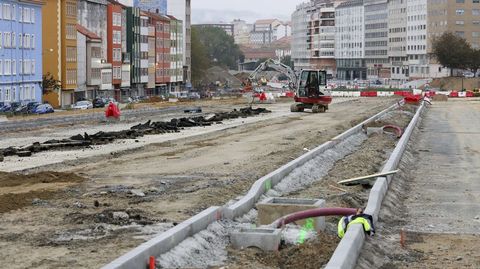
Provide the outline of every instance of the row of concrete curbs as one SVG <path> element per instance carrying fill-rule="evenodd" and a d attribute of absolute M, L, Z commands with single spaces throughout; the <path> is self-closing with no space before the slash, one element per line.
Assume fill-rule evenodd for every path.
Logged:
<path fill-rule="evenodd" d="M 260 199 L 262 195 L 268 191 L 282 180 L 286 176 L 295 169 L 349 137 L 362 131 L 366 125 L 378 119 L 385 114 L 404 105 L 404 102 L 399 102 L 364 121 L 334 138 L 261 178 L 254 183 L 246 195 L 236 202 L 230 205 L 223 207 L 211 207 L 169 230 L 148 241 L 103 267 L 103 269 L 124 269 L 128 268 L 135 269 L 143 269 L 149 262 L 151 256 L 157 257 L 173 248 L 189 237 L 205 229 L 213 222 L 223 218 L 234 219 L 242 216 L 252 209 Z M 244 230 L 237 234 L 231 234 L 231 240 L 232 244 L 238 247 L 249 246 L 256 246 L 260 241 L 264 243 L 257 246 L 263 249 L 278 249 L 281 237 L 280 229 L 276 228 L 264 227 L 257 229 Z M 314 201 L 304 201 L 303 204 L 312 205 L 312 207 L 305 209 L 322 208 L 325 202 L 324 200 L 316 200 Z M 319 218 L 312 225 L 318 229 L 324 229 L 325 221 Z M 269 224 L 277 219 L 270 219 L 263 222 Z M 278 202 L 288 204 L 288 198 Z M 261 203 L 256 206 L 262 208 Z M 296 201 L 294 204 L 303 203 Z M 353 209 L 346 213 L 352 213 Z M 284 216 L 278 214 L 278 218 Z"/>
<path fill-rule="evenodd" d="M 55 140 L 50 140 L 43 142 L 35 142 L 30 145 L 22 147 L 9 147 L 0 149 L 0 162 L 4 160 L 4 157 L 10 156 L 27 157 L 32 156 L 32 154 L 44 151 L 59 149 L 64 149 L 85 148 L 94 145 L 102 145 L 114 142 L 119 139 L 136 139 L 143 136 L 148 135 L 169 133 L 178 132 L 184 128 L 208 126 L 215 124 L 219 124 L 228 119 L 244 118 L 257 115 L 264 113 L 270 113 L 270 111 L 264 108 L 258 108 L 254 109 L 250 107 L 238 109 L 228 112 L 216 113 L 204 116 L 179 118 L 175 118 L 167 122 L 161 121 L 156 122 L 148 121 L 146 123 L 133 126 L 129 129 L 120 131 L 110 132 L 98 132 L 94 134 L 78 134 L 67 139 Z"/>
<path fill-rule="evenodd" d="M 355 268 L 360 252 L 365 240 L 365 236 L 362 225 L 356 224 L 349 228 L 339 244 L 326 267 L 326 269 L 351 269 Z M 405 150 L 408 142 L 413 131 L 419 121 L 421 115 L 425 108 L 425 104 L 423 101 L 398 142 L 396 147 L 390 156 L 387 162 L 384 166 L 381 172 L 384 173 L 390 171 L 395 170 L 398 166 Z M 368 201 L 365 213 L 373 216 L 375 224 L 377 222 L 383 200 L 388 190 L 388 186 L 395 175 L 391 175 L 384 177 L 378 177 L 375 182 L 373 187 L 370 192 Z"/>

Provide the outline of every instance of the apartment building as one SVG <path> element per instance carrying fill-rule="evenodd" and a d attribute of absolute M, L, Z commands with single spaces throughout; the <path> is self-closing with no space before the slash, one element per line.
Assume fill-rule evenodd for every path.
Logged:
<path fill-rule="evenodd" d="M 151 96 L 154 94 L 156 81 L 156 71 L 155 67 L 156 53 L 156 32 L 155 34 L 156 19 L 152 17 L 149 13 L 143 11 L 143 15 L 148 16 L 148 51 L 148 79 L 146 92 L 147 96 Z"/>
<path fill-rule="evenodd" d="M 363 0 L 355 0 L 342 3 L 335 9 L 335 54 L 337 73 L 337 78 L 344 80 L 352 80 L 356 79 L 363 80 L 367 79 L 367 70 L 365 60 L 365 35 L 364 12 Z"/>
<path fill-rule="evenodd" d="M 389 29 L 388 26 L 388 0 L 364 0 L 364 6 L 365 38 L 365 59 L 367 67 L 367 78 L 371 79 L 390 78 L 390 67 L 388 55 L 388 33 Z"/>
<path fill-rule="evenodd" d="M 191 87 L 191 0 L 167 0 L 167 14 L 173 16 L 176 20 L 181 21 L 182 25 L 182 42 L 183 44 L 182 53 L 183 72 L 182 76 L 184 80 L 184 84 L 188 87 L 187 88 Z"/>
<path fill-rule="evenodd" d="M 77 72 L 77 81 L 78 87 L 75 93 L 75 100 L 86 99 L 94 99 L 98 97 L 113 97 L 112 76 L 112 64 L 107 62 L 103 57 L 102 53 L 103 49 L 102 38 L 95 33 L 84 27 L 79 24 L 77 26 L 77 52 L 78 56 L 77 61 L 78 65 Z"/>
<path fill-rule="evenodd" d="M 156 13 L 146 12 L 149 18 L 149 22 L 152 27 L 154 27 L 154 37 L 153 46 L 154 50 L 153 59 L 154 74 L 153 83 L 154 84 L 153 91 L 152 95 L 164 95 L 168 94 L 168 86 L 170 83 L 170 78 L 169 74 L 170 66 L 170 19 L 163 15 Z M 150 83 L 150 77 L 149 80 Z"/>
<path fill-rule="evenodd" d="M 128 74 L 128 81 L 123 81 L 122 77 L 124 69 L 129 73 L 130 62 L 123 61 L 123 50 L 126 45 L 126 25 L 124 15 L 125 17 L 125 7 L 114 0 L 108 2 L 107 9 L 107 53 L 106 58 L 108 63 L 112 64 L 112 84 L 114 93 L 113 97 L 117 100 L 122 100 L 121 88 L 130 88 L 130 79 Z"/>
<path fill-rule="evenodd" d="M 309 14 L 311 14 L 315 9 L 313 2 L 305 2 L 297 6 L 295 11 L 293 12 L 292 17 L 292 59 L 294 62 L 294 66 L 296 70 L 306 69 L 310 68 L 310 59 L 311 55 L 310 50 L 307 46 L 308 32 L 309 34 L 308 28 L 310 24 L 310 19 Z"/>
<path fill-rule="evenodd" d="M 400 82 L 405 82 L 409 76 L 409 72 L 407 52 L 407 18 L 408 20 L 407 11 L 407 1 L 403 0 L 392 0 L 388 2 L 388 14 L 389 18 L 388 27 L 389 27 L 388 34 L 388 55 L 391 68 L 391 79 Z"/>
<path fill-rule="evenodd" d="M 79 35 L 77 35 L 77 50 L 87 53 L 83 54 L 78 53 L 78 56 L 85 57 L 86 65 L 77 63 L 77 87 L 75 90 L 75 102 L 79 99 L 93 99 L 99 97 L 110 97 L 119 96 L 115 92 L 112 83 L 112 78 L 113 74 L 112 63 L 108 61 L 108 50 L 109 46 L 108 33 L 109 26 L 108 13 L 108 6 L 109 2 L 105 0 L 79 0 L 77 3 L 77 28 Z M 120 31 L 114 31 L 117 35 L 115 39 L 116 45 L 121 45 Z M 116 24 L 119 23 L 117 18 Z M 82 81 L 78 80 L 82 77 Z"/>
<path fill-rule="evenodd" d="M 42 38 L 42 43 L 43 51 L 42 55 L 43 71 L 44 74 L 51 74 L 53 78 L 61 82 L 61 86 L 59 92 L 53 92 L 43 96 L 43 100 L 48 102 L 55 107 L 69 107 L 74 101 L 74 93 L 77 86 L 77 62 L 76 58 L 77 48 L 77 0 L 46 0 L 42 8 L 42 33 L 48 33 L 48 38 Z"/>
<path fill-rule="evenodd" d="M 249 24 L 244 21 L 245 20 L 236 19 L 232 22 L 234 33 L 234 39 L 236 44 L 243 45 L 248 45 L 250 42 L 250 32 L 251 32 L 253 28 L 253 24 Z"/>
<path fill-rule="evenodd" d="M 311 14 L 307 31 L 307 49 L 311 52 L 310 59 L 310 67 L 316 69 L 325 70 L 328 74 L 335 75 L 336 71 L 335 52 L 335 8 L 333 2 L 322 2 L 316 5 L 316 9 Z"/>
<path fill-rule="evenodd" d="M 264 46 L 270 45 L 273 42 L 284 37 L 291 36 L 291 27 L 290 23 L 283 23 L 276 19 L 265 19 L 263 20 L 258 20 L 253 24 L 253 28 L 250 34 L 250 41 L 249 43 L 253 45 Z"/>
<path fill-rule="evenodd" d="M 169 74 L 170 76 L 169 93 L 178 97 L 182 95 L 184 91 L 183 87 L 184 77 L 183 50 L 183 22 L 172 16 L 168 16 L 170 20 L 170 67 Z"/>
<path fill-rule="evenodd" d="M 0 102 L 4 103 L 19 102 L 23 104 L 33 101 L 40 102 L 42 97 L 42 55 L 43 51 L 42 44 L 42 1 L 6 1 L 0 2 Z"/>

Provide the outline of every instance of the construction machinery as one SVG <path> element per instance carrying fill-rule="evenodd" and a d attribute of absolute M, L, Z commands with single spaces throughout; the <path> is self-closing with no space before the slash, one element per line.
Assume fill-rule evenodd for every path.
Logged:
<path fill-rule="evenodd" d="M 299 76 L 298 83 L 295 90 L 296 92 L 294 99 L 296 103 L 291 105 L 291 112 L 302 112 L 306 109 L 311 109 L 313 113 L 322 113 L 328 111 L 328 106 L 332 101 L 332 97 L 326 86 L 327 86 L 327 75 L 326 71 L 314 70 L 301 70 Z"/>
<path fill-rule="evenodd" d="M 254 82 L 259 72 L 266 71 L 271 69 L 284 74 L 288 77 L 290 89 L 295 92 L 295 98 L 294 96 L 295 104 L 291 104 L 291 112 L 302 112 L 306 109 L 311 109 L 313 113 L 320 113 L 328 111 L 328 105 L 333 101 L 330 93 L 327 89 L 327 75 L 326 71 L 310 69 L 302 70 L 297 74 L 288 66 L 277 60 L 268 59 L 257 67 L 251 74 L 248 79 L 250 82 Z M 264 81 L 259 81 L 259 84 Z M 249 84 L 249 85 L 251 89 L 251 84 Z"/>

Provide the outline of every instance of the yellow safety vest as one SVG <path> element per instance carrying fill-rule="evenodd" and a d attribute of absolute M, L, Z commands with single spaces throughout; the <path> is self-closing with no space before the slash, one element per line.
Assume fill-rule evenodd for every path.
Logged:
<path fill-rule="evenodd" d="M 368 217 L 360 215 L 361 216 L 355 216 L 351 215 L 353 216 L 342 217 L 339 222 L 337 228 L 338 236 L 339 238 L 343 238 L 347 229 L 353 224 L 362 224 L 365 232 L 371 235 L 373 235 L 374 231 L 373 225 Z"/>

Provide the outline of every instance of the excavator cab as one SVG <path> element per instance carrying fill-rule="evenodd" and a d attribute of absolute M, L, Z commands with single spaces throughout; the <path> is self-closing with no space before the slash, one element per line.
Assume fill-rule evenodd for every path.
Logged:
<path fill-rule="evenodd" d="M 291 112 L 302 112 L 306 109 L 311 109 L 313 113 L 324 112 L 328 109 L 328 104 L 331 104 L 332 98 L 329 93 L 326 89 L 327 81 L 327 75 L 326 71 L 316 70 L 302 70 L 300 74 L 295 99 L 296 103 L 291 106 Z"/>

